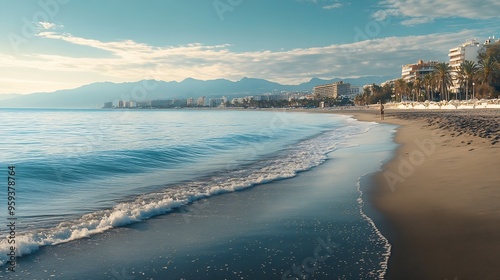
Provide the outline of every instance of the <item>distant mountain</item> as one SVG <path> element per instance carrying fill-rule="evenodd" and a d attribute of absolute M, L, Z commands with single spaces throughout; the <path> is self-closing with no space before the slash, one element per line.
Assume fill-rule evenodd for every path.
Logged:
<path fill-rule="evenodd" d="M 303 91 L 312 90 L 314 86 L 340 81 L 338 78 L 329 80 L 314 78 L 308 82 L 297 85 L 284 85 L 262 79 L 245 78 L 235 82 L 224 79 L 220 79 L 204 81 L 191 78 L 187 78 L 181 82 L 170 82 L 149 80 L 127 83 L 120 83 L 102 82 L 86 85 L 75 89 L 63 90 L 52 92 L 35 93 L 24 95 L 14 94 L 0 95 L 0 108 L 97 108 L 102 107 L 105 102 L 124 100 L 137 100 L 176 99 L 197 98 L 201 96 L 214 97 L 226 96 L 233 97 L 239 97 L 247 95 L 255 95 L 269 92 L 292 91 Z M 355 79 L 343 79 L 344 82 L 356 85 L 362 85 L 374 83 L 380 83 L 390 78 L 387 77 L 364 77 Z"/>
<path fill-rule="evenodd" d="M 21 94 L 0 94 L 0 100 L 5 100 L 21 96 Z"/>

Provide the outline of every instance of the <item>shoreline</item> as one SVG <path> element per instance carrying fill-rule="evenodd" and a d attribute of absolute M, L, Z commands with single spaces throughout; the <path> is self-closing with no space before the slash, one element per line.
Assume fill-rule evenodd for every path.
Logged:
<path fill-rule="evenodd" d="M 500 110 L 481 110 L 466 113 L 429 111 L 423 112 L 386 110 L 386 120 L 380 121 L 377 109 L 359 110 L 303 110 L 309 113 L 333 113 L 351 116 L 360 121 L 385 123 L 398 126 L 396 132 L 392 131 L 390 136 L 385 132 L 373 138 L 369 137 L 362 138 L 363 147 L 357 152 L 341 153 L 357 163 L 348 169 L 354 168 L 360 171 L 360 164 L 364 162 L 363 156 L 365 151 L 376 152 L 387 150 L 388 154 L 372 172 L 362 176 L 357 189 L 363 192 L 364 207 L 360 210 L 375 223 L 374 228 L 379 229 L 383 236 L 389 240 L 392 250 L 385 279 L 495 279 L 500 273 L 494 262 L 500 250 L 500 241 L 495 240 L 500 228 L 500 210 L 498 204 L 500 182 L 496 173 L 500 157 L 500 148 L 497 123 L 500 115 Z M 77 247 L 89 243 L 107 243 L 106 234 L 75 243 Z M 304 177 L 317 178 L 311 174 L 297 175 L 297 180 L 276 182 L 276 185 L 286 185 L 290 182 L 311 182 Z M 62 244 L 46 250 L 57 257 L 61 255 L 60 247 L 73 248 Z M 122 267 L 134 267 L 128 260 L 123 260 L 122 265 L 110 272 L 119 272 Z M 141 228 L 147 229 L 152 221 L 143 226 L 133 225 L 117 231 Z M 179 221 L 189 224 L 182 210 Z M 38 263 L 38 252 L 30 258 Z M 195 208 L 195 216 L 199 216 L 202 209 Z M 305 212 L 317 213 L 322 207 Z M 214 207 L 215 201 L 227 201 L 221 198 L 210 202 Z M 369 146 L 377 141 L 381 143 L 376 147 Z M 331 183 L 330 179 L 324 179 L 325 184 Z M 61 263 L 53 269 L 65 266 Z M 392 145 L 391 151 L 385 143 Z M 326 185 L 317 190 L 324 191 Z M 160 240 L 164 237 L 153 235 Z M 395 149 L 395 143 L 400 145 Z"/>
<path fill-rule="evenodd" d="M 119 279 L 123 278 L 158 279 L 303 279 L 374 279 L 386 271 L 378 265 L 383 261 L 387 241 L 379 239 L 372 224 L 360 214 L 359 189 L 354 188 L 361 174 L 369 174 L 378 170 L 377 163 L 391 155 L 395 145 L 385 145 L 392 137 L 383 126 L 368 125 L 373 128 L 368 132 L 371 137 L 364 137 L 365 133 L 352 135 L 353 143 L 328 154 L 328 159 L 321 164 L 292 178 L 265 183 L 253 188 L 211 197 L 185 206 L 166 215 L 157 216 L 139 223 L 111 229 L 106 232 L 70 242 L 41 248 L 35 253 L 19 259 L 19 273 L 1 275 L 8 279 L 27 278 L 79 279 Z"/>
<path fill-rule="evenodd" d="M 498 279 L 500 269 L 496 264 L 496 257 L 500 256 L 500 241 L 497 237 L 500 230 L 500 207 L 498 203 L 500 196 L 500 180 L 497 174 L 500 161 L 499 128 L 500 110 L 481 110 L 465 112 L 432 111 L 420 112 L 401 110 L 386 110 L 386 118 L 382 122 L 377 110 L 323 111 L 349 115 L 360 121 L 373 121 L 399 125 L 394 140 L 399 146 L 396 150 L 393 157 L 384 164 L 381 171 L 372 175 L 373 186 L 367 193 L 367 200 L 382 216 L 380 228 L 393 246 L 386 279 Z"/>

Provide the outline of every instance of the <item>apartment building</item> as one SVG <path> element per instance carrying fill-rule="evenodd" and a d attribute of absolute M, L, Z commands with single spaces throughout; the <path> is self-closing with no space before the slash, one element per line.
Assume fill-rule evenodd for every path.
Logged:
<path fill-rule="evenodd" d="M 350 89 L 350 85 L 349 83 L 345 83 L 342 81 L 340 81 L 335 83 L 322 85 L 314 87 L 314 94 L 317 96 L 323 97 L 336 98 L 339 96 L 344 96 L 349 95 L 351 91 Z"/>
<path fill-rule="evenodd" d="M 460 88 L 459 80 L 455 79 L 458 73 L 461 64 L 466 60 L 473 61 L 477 63 L 479 60 L 478 56 L 483 48 L 483 44 L 480 43 L 475 40 L 469 40 L 463 44 L 455 48 L 450 49 L 448 56 L 450 61 L 449 63 L 452 70 L 451 74 L 453 79 L 453 84 L 451 88 L 451 92 L 458 92 Z"/>
<path fill-rule="evenodd" d="M 414 81 L 417 79 L 423 79 L 424 76 L 431 73 L 435 70 L 435 68 L 438 63 L 437 61 L 432 61 L 424 62 L 423 60 L 419 60 L 418 62 L 413 64 L 409 64 L 402 66 L 402 79 L 406 81 L 407 82 Z"/>

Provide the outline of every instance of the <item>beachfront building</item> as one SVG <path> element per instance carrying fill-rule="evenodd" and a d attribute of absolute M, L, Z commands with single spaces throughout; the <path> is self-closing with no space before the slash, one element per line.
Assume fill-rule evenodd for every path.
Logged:
<path fill-rule="evenodd" d="M 117 108 L 136 108 L 137 106 L 137 102 L 133 101 L 124 101 L 120 100 L 119 102 L 118 100 Z"/>
<path fill-rule="evenodd" d="M 387 85 L 391 86 L 392 87 L 393 87 L 395 82 L 396 82 L 397 79 L 392 79 L 381 83 L 380 86 L 383 87 Z"/>
<path fill-rule="evenodd" d="M 336 98 L 339 96 L 346 96 L 350 94 L 350 85 L 349 83 L 345 83 L 342 81 L 340 81 L 335 83 L 322 85 L 314 87 L 314 95 L 320 97 Z"/>
<path fill-rule="evenodd" d="M 455 48 L 450 49 L 448 56 L 450 60 L 449 64 L 452 69 L 451 75 L 453 79 L 453 84 L 451 88 L 451 92 L 458 92 L 460 88 L 459 82 L 456 78 L 458 74 L 459 68 L 462 63 L 467 60 L 472 61 L 478 63 L 479 59 L 478 57 L 484 45 L 475 40 L 469 40 L 463 44 Z"/>
<path fill-rule="evenodd" d="M 256 101 L 273 101 L 288 100 L 288 95 L 284 94 L 278 94 L 264 93 L 266 94 L 257 95 L 253 97 L 253 100 Z"/>
<path fill-rule="evenodd" d="M 190 107 L 195 106 L 196 104 L 194 98 L 188 98 L 186 104 L 187 102 L 187 106 Z"/>
<path fill-rule="evenodd" d="M 202 107 L 205 106 L 206 101 L 206 97 L 204 96 L 202 96 L 198 98 L 197 101 L 197 106 L 198 106 Z"/>
<path fill-rule="evenodd" d="M 108 109 L 113 108 L 113 102 L 105 102 L 103 108 Z"/>
<path fill-rule="evenodd" d="M 351 85 L 350 88 L 350 94 L 351 96 L 355 96 L 362 93 L 363 90 L 361 86 L 359 86 Z"/>
<path fill-rule="evenodd" d="M 222 98 L 210 98 L 208 103 L 209 107 L 225 107 L 225 105 L 227 101 L 227 97 L 223 96 Z"/>
<path fill-rule="evenodd" d="M 415 81 L 417 79 L 423 79 L 424 76 L 431 73 L 435 70 L 435 66 L 439 63 L 436 61 L 432 61 L 424 62 L 423 60 L 419 60 L 417 63 L 413 64 L 409 64 L 402 66 L 402 79 L 407 82 Z"/>

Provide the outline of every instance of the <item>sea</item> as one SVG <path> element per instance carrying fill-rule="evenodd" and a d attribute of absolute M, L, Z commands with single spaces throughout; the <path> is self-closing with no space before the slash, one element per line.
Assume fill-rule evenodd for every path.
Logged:
<path fill-rule="evenodd" d="M 0 190 L 0 279 L 89 279 L 89 272 L 73 273 L 79 267 L 89 267 L 82 260 L 87 259 L 86 250 L 105 255 L 119 239 L 133 240 L 133 230 L 141 228 L 141 236 L 154 236 L 154 225 L 187 238 L 168 239 L 165 244 L 142 241 L 143 257 L 151 261 L 140 270 L 134 270 L 134 263 L 141 262 L 141 256 L 125 267 L 116 266 L 120 257 L 103 257 L 92 265 L 92 279 L 384 279 L 392 246 L 371 217 L 360 182 L 366 176 L 379 170 L 384 162 L 390 158 L 396 146 L 392 140 L 396 127 L 372 122 L 360 122 L 344 115 L 287 111 L 239 110 L 196 110 L 0 109 L 0 180 L 3 186 Z M 256 240 L 271 240 L 261 254 L 247 254 L 252 260 L 215 258 L 206 253 L 214 241 L 236 236 L 236 227 L 246 243 L 217 252 L 221 256 L 238 251 L 241 256 Z M 206 254 L 189 260 L 190 252 L 178 257 L 187 263 L 176 266 L 175 273 L 158 259 L 163 254 L 171 256 L 167 263 L 174 262 L 176 252 L 193 245 L 187 237 L 200 231 L 214 237 L 201 242 Z M 258 224 L 264 220 L 254 212 L 265 213 L 267 220 L 275 216 L 275 230 L 259 230 Z M 294 218 L 300 216 L 301 225 L 281 239 L 279 225 L 298 223 Z M 209 273 L 215 259 L 220 259 L 222 269 Z M 16 252 L 16 264 L 9 263 L 13 244 Z M 245 219 L 252 220 L 248 230 L 240 222 Z M 326 224 L 331 231 L 328 235 L 319 233 Z M 199 205 L 217 207 L 205 213 Z M 79 250 L 65 257 L 60 257 L 75 247 Z M 235 216 L 221 224 L 215 220 Z M 307 243 L 308 250 L 294 248 Z M 16 182 L 8 191 L 8 181 Z M 8 203 L 14 201 L 16 206 L 10 209 Z M 317 254 L 315 243 L 323 252 Z M 71 265 L 62 262 L 72 259 Z"/>

